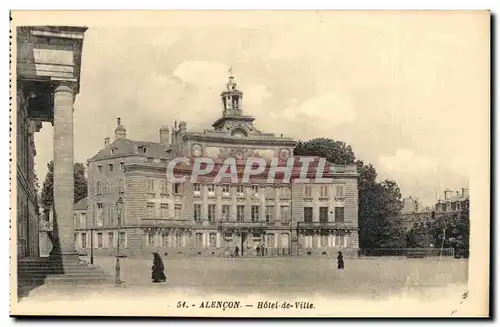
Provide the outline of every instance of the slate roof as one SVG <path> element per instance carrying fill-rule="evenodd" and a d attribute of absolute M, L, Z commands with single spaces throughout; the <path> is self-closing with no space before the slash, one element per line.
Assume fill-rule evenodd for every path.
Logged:
<path fill-rule="evenodd" d="M 138 156 L 158 158 L 165 159 L 171 158 L 171 155 L 166 151 L 171 148 L 171 146 L 149 141 L 136 141 L 128 139 L 117 139 L 106 148 L 101 150 L 88 161 L 94 161 L 119 157 L 130 156 Z M 146 154 L 141 151 L 141 147 L 146 147 Z"/>
<path fill-rule="evenodd" d="M 87 198 L 86 198 L 81 199 L 81 200 L 74 204 L 74 210 L 86 210 L 87 208 Z"/>

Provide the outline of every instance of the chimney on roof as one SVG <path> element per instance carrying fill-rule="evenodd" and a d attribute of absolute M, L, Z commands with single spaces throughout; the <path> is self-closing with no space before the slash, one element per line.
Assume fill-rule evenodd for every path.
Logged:
<path fill-rule="evenodd" d="M 108 147 L 110 143 L 110 138 L 108 137 L 106 137 L 104 141 L 105 145 L 105 147 Z"/>
<path fill-rule="evenodd" d="M 453 193 L 454 193 L 452 190 L 446 189 L 444 193 L 445 193 L 445 200 L 451 199 L 453 197 Z"/>
<path fill-rule="evenodd" d="M 469 196 L 469 189 L 467 188 L 462 188 L 462 197 L 464 197 L 464 198 Z"/>
<path fill-rule="evenodd" d="M 170 144 L 170 134 L 168 126 L 164 125 L 160 128 L 159 132 L 160 138 L 160 144 L 166 145 Z"/>

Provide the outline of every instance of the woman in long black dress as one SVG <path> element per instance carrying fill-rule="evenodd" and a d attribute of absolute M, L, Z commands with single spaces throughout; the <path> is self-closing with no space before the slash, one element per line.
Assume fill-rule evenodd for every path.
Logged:
<path fill-rule="evenodd" d="M 339 251 L 338 254 L 337 258 L 338 268 L 340 270 L 344 269 L 344 266 L 343 255 L 341 251 Z"/>
<path fill-rule="evenodd" d="M 164 267 L 163 262 L 160 256 L 157 252 L 153 252 L 154 259 L 152 269 L 152 279 L 153 283 L 165 282 L 166 281 L 166 277 L 164 273 Z"/>

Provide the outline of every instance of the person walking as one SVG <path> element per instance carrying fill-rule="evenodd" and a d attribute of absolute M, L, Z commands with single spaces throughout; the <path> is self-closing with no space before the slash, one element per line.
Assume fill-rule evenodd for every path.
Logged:
<path fill-rule="evenodd" d="M 152 282 L 155 283 L 165 282 L 166 281 L 166 277 L 164 273 L 164 265 L 162 260 L 160 256 L 157 252 L 153 253 L 154 262 L 153 260 L 152 273 Z"/>
<path fill-rule="evenodd" d="M 337 261 L 338 269 L 341 270 L 345 269 L 344 268 L 344 264 L 343 255 L 341 251 L 338 252 Z"/>
<path fill-rule="evenodd" d="M 235 257 L 238 257 L 239 253 L 239 248 L 240 247 L 236 246 L 234 251 L 235 255 Z"/>
<path fill-rule="evenodd" d="M 260 251 L 261 249 L 259 243 L 256 248 L 256 255 L 259 256 L 260 255 Z"/>

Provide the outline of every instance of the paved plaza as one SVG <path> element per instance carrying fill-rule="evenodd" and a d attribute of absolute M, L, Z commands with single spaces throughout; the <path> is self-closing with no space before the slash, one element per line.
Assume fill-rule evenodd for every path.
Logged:
<path fill-rule="evenodd" d="M 279 258 L 164 258 L 165 270 L 168 282 L 160 284 L 153 284 L 150 279 L 151 275 L 152 258 L 121 258 L 121 277 L 124 282 L 124 289 L 160 293 L 178 289 L 199 295 L 220 293 L 236 295 L 243 294 L 290 294 L 294 295 L 317 294 L 323 296 L 350 297 L 364 296 L 374 299 L 387 297 L 406 291 L 466 284 L 467 278 L 468 261 L 449 258 L 432 258 L 418 259 L 396 258 L 359 258 L 346 260 L 346 268 L 343 272 L 336 270 L 336 260 L 324 258 L 283 257 Z M 109 275 L 114 276 L 115 268 L 115 257 L 96 257 L 94 263 L 102 267 Z M 98 292 L 106 287 L 95 286 L 65 290 L 68 296 L 78 296 L 78 292 Z M 39 290 L 34 290 L 28 297 L 49 294 L 48 286 L 41 286 Z M 111 292 L 120 292 L 115 288 Z"/>

